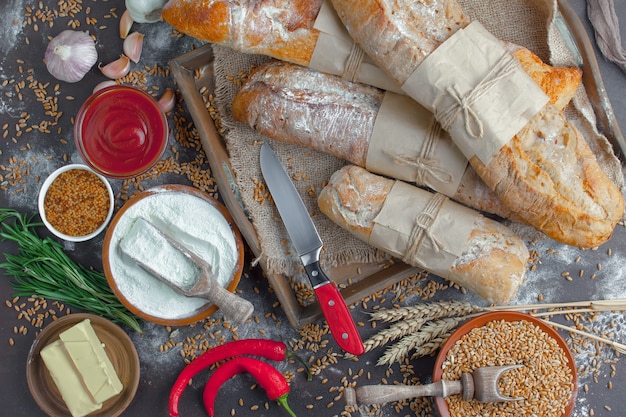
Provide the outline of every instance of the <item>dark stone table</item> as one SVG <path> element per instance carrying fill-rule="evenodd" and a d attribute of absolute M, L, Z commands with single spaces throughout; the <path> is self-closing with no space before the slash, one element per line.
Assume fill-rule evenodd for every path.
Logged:
<path fill-rule="evenodd" d="M 74 5 L 77 9 L 64 9 L 57 2 L 28 0 L 5 0 L 0 5 L 0 124 L 2 128 L 0 163 L 0 206 L 13 207 L 27 214 L 35 214 L 38 189 L 45 176 L 56 168 L 71 162 L 81 162 L 73 144 L 72 117 L 97 83 L 105 79 L 95 66 L 80 84 L 59 83 L 49 75 L 43 64 L 43 53 L 49 37 L 65 28 L 87 30 L 96 36 L 100 63 L 106 63 L 118 58 L 122 51 L 122 42 L 118 34 L 118 19 L 124 9 L 124 1 L 66 0 L 60 4 Z M 171 385 L 184 365 L 180 346 L 187 343 L 186 349 L 200 348 L 204 337 L 210 345 L 233 338 L 262 337 L 307 342 L 298 352 L 318 370 L 312 382 L 307 382 L 295 364 L 280 364 L 279 370 L 292 373 L 290 404 L 299 416 L 343 415 L 344 407 L 338 389 L 353 380 L 360 384 L 400 381 L 429 382 L 434 360 L 430 357 L 412 361 L 410 366 L 376 367 L 375 362 L 383 349 L 378 349 L 355 361 L 345 358 L 328 333 L 315 340 L 323 324 L 321 320 L 300 333 L 291 327 L 259 268 L 249 266 L 252 254 L 246 253 L 246 269 L 240 287 L 243 296 L 254 301 L 257 319 L 234 330 L 219 321 L 172 329 L 144 322 L 142 335 L 129 330 L 141 360 L 141 378 L 136 397 L 123 416 L 166 416 L 168 395 Z M 529 246 L 538 256 L 515 303 L 560 302 L 583 300 L 626 298 L 626 231 L 621 224 L 610 241 L 597 250 L 582 251 L 543 239 Z M 26 298 L 19 299 L 15 308 L 4 303 L 13 301 L 10 279 L 0 275 L 0 293 L 3 299 L 0 308 L 0 405 L 0 415 L 32 417 L 44 415 L 30 395 L 25 376 L 26 358 L 38 328 L 18 318 L 19 310 L 32 307 Z M 581 371 L 579 392 L 574 417 L 621 415 L 624 411 L 622 387 L 626 382 L 625 368 L 610 347 L 590 345 L 575 354 Z M 364 338 L 375 334 L 367 316 L 376 306 L 388 307 L 395 303 L 413 304 L 434 293 L 432 300 L 455 298 L 475 301 L 473 297 L 454 289 L 440 291 L 447 284 L 435 277 L 414 277 L 412 290 L 395 287 L 354 307 L 354 318 L 360 323 Z M 268 399 L 260 388 L 251 389 L 253 382 L 249 377 L 241 376 L 226 385 L 219 396 L 218 415 L 254 416 L 287 415 Z M 187 37 L 173 38 L 166 23 L 134 27 L 147 35 L 141 60 L 133 69 L 157 68 L 165 70 L 169 60 L 200 45 Z M 626 126 L 626 74 L 598 55 L 605 85 L 621 126 Z M 87 243 L 64 244 L 65 251 L 76 261 L 100 270 L 101 236 Z M 621 314 L 606 314 L 587 324 L 593 332 L 611 331 L 613 340 L 626 343 L 626 321 Z M 369 415 L 394 416 L 435 414 L 426 400 L 384 406 Z M 194 381 L 184 398 L 181 408 L 184 416 L 204 416 L 201 394 L 206 373 Z M 129 192 L 163 183 L 191 184 L 187 177 L 171 171 L 155 178 L 144 179 L 136 186 L 131 182 Z M 181 163 L 193 162 L 199 153 L 196 149 L 182 145 L 171 137 L 171 146 L 165 156 Z M 153 70 L 144 82 L 157 96 L 168 87 L 177 88 L 172 77 Z M 177 129 L 187 126 L 192 120 L 182 106 L 169 121 Z M 583 0 L 570 0 L 589 30 Z M 64 114 L 57 119 L 53 114 L 45 115 L 46 103 Z M 119 196 L 125 184 L 118 179 L 111 183 Z M 0 252 L 15 252 L 14 245 L 0 243 Z M 618 0 L 619 14 L 626 22 L 626 5 Z M 210 170 L 205 161 L 199 161 L 200 169 Z M 54 16 L 53 25 L 46 20 Z"/>

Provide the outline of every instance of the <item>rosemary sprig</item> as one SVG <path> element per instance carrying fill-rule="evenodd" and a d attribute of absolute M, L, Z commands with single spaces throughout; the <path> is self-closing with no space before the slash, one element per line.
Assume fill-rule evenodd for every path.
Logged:
<path fill-rule="evenodd" d="M 11 284 L 16 296 L 29 296 L 36 295 L 46 298 L 53 299 L 126 325 L 141 333 L 138 319 L 119 301 L 110 288 L 105 277 L 102 273 L 76 263 L 68 257 L 59 243 L 49 238 L 40 238 L 35 229 L 44 225 L 13 209 L 0 207 L 0 240 L 18 243 L 18 254 L 4 254 L 5 260 L 0 266 L 6 274 L 16 279 Z"/>

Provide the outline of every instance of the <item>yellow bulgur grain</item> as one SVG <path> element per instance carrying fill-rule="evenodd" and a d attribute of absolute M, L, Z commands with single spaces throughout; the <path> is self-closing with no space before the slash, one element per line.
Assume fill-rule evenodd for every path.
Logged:
<path fill-rule="evenodd" d="M 44 199 L 44 211 L 47 219 L 54 228 L 60 232 L 70 236 L 82 236 L 90 234 L 103 224 L 108 214 L 110 203 L 110 197 L 106 186 L 100 178 L 90 171 L 79 169 L 72 169 L 60 174 L 51 184 Z"/>

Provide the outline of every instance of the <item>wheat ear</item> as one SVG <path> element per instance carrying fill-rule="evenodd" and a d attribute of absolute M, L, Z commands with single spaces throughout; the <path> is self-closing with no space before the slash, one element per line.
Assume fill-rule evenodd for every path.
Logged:
<path fill-rule="evenodd" d="M 371 314 L 371 321 L 393 322 L 403 320 L 409 320 L 422 318 L 427 320 L 437 318 L 453 316 L 459 316 L 479 311 L 480 307 L 475 306 L 468 302 L 460 301 L 441 301 L 437 302 L 397 308 L 398 309 L 390 309 L 380 310 Z"/>
<path fill-rule="evenodd" d="M 396 362 L 401 362 L 407 357 L 409 352 L 421 346 L 437 337 L 441 337 L 452 330 L 460 322 L 466 320 L 466 317 L 448 317 L 431 321 L 426 324 L 418 331 L 404 337 L 398 342 L 390 347 L 385 352 L 378 360 L 377 365 L 390 365 Z"/>
<path fill-rule="evenodd" d="M 616 351 L 622 354 L 626 354 L 626 345 L 617 342 L 586 332 L 579 330 L 575 328 L 550 321 L 551 320 L 541 319 L 546 323 L 554 327 L 573 333 L 601 342 L 610 346 Z"/>
<path fill-rule="evenodd" d="M 421 346 L 417 348 L 415 352 L 411 357 L 411 359 L 414 359 L 433 354 L 438 351 L 441 347 L 448 339 L 452 335 L 453 331 L 450 331 L 441 336 L 436 337 Z"/>
<path fill-rule="evenodd" d="M 396 340 L 402 337 L 419 330 L 427 320 L 420 318 L 418 319 L 406 320 L 398 322 L 386 329 L 379 332 L 364 342 L 365 351 L 368 352 L 393 340 Z"/>
<path fill-rule="evenodd" d="M 491 311 L 498 310 L 514 310 L 518 311 L 525 310 L 531 310 L 565 308 L 573 308 L 584 307 L 596 311 L 621 311 L 626 310 L 626 299 L 614 299 L 612 300 L 605 300 L 585 301 L 558 303 L 535 304 L 519 305 L 510 305 L 498 306 L 482 307 L 483 310 Z"/>

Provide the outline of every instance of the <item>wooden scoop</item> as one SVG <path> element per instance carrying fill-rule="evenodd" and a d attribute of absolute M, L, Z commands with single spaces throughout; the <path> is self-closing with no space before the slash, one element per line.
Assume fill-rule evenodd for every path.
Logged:
<path fill-rule="evenodd" d="M 515 401 L 523 399 L 504 396 L 499 392 L 497 381 L 504 372 L 520 367 L 524 365 L 513 365 L 511 366 L 495 366 L 479 368 L 470 373 L 463 373 L 460 380 L 455 381 L 441 380 L 434 383 L 423 385 L 374 385 L 362 386 L 355 389 L 351 387 L 345 388 L 344 395 L 347 405 L 377 404 L 419 397 L 430 396 L 445 397 L 461 393 L 465 400 L 475 399 L 480 402 L 496 402 Z"/>
<path fill-rule="evenodd" d="M 118 241 L 120 250 L 150 274 L 168 285 L 180 294 L 190 297 L 199 297 L 207 299 L 218 307 L 227 316 L 234 322 L 238 324 L 244 323 L 251 315 L 254 309 L 253 304 L 229 291 L 217 282 L 210 264 L 190 250 L 174 238 L 145 219 L 137 218 L 128 234 Z M 146 246 L 146 241 L 150 242 L 150 246 Z"/>

